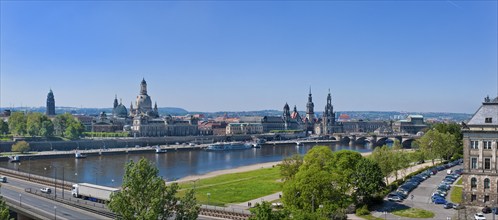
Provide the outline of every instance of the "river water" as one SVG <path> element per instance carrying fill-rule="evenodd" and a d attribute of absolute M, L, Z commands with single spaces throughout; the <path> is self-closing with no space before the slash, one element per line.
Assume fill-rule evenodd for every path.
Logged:
<path fill-rule="evenodd" d="M 67 158 L 45 159 L 39 159 L 28 161 L 22 161 L 20 164 L 5 162 L 0 163 L 0 167 L 13 169 L 53 178 L 62 179 L 73 182 L 85 182 L 109 186 L 117 187 L 121 186 L 125 163 L 131 160 L 136 161 L 143 157 L 149 159 L 158 166 L 160 176 L 169 181 L 192 175 L 199 175 L 214 171 L 233 168 L 260 163 L 279 161 L 287 157 L 297 153 L 304 154 L 312 148 L 315 144 L 297 147 L 296 145 L 263 145 L 262 148 L 255 148 L 244 150 L 220 151 L 193 150 L 183 151 L 169 151 L 163 154 L 147 153 L 123 154 L 115 155 L 89 156 L 84 159 Z M 373 150 L 369 145 L 361 146 L 348 146 L 337 144 L 330 144 L 329 147 L 334 151 L 346 149 L 362 152 L 369 152 Z"/>

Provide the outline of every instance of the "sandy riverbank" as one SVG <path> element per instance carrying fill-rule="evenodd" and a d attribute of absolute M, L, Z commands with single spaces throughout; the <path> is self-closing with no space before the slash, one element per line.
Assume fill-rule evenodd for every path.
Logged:
<path fill-rule="evenodd" d="M 253 164 L 254 165 L 243 166 L 231 169 L 220 170 L 211 172 L 205 174 L 197 175 L 193 175 L 181 178 L 173 182 L 186 182 L 194 180 L 201 179 L 209 178 L 221 175 L 233 173 L 244 172 L 250 171 L 262 168 L 269 168 L 279 164 L 282 161 L 275 161 L 277 162 L 272 162 Z M 365 152 L 360 154 L 363 156 L 366 156 L 371 154 L 371 152 Z"/>

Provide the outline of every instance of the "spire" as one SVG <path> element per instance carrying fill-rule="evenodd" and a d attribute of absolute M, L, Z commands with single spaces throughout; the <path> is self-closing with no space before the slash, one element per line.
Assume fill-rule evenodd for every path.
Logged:
<path fill-rule="evenodd" d="M 117 94 L 115 94 L 115 100 L 114 98 L 113 108 L 116 108 L 118 105 Z"/>
<path fill-rule="evenodd" d="M 140 95 L 147 95 L 147 84 L 144 78 L 143 79 L 140 86 L 141 86 L 140 93 Z"/>

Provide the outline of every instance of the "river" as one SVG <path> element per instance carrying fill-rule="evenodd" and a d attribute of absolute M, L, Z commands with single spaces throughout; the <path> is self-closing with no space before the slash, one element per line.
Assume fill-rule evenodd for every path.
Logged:
<path fill-rule="evenodd" d="M 62 179 L 73 182 L 85 182 L 109 186 L 117 187 L 121 186 L 125 163 L 131 160 L 136 161 L 143 157 L 148 159 L 155 163 L 159 169 L 159 175 L 168 181 L 174 180 L 191 175 L 199 175 L 214 171 L 261 163 L 279 161 L 286 157 L 290 156 L 297 153 L 304 154 L 317 144 L 311 144 L 298 147 L 295 145 L 263 145 L 262 148 L 255 148 L 244 150 L 220 151 L 193 150 L 177 151 L 169 151 L 163 154 L 145 153 L 109 155 L 99 156 L 90 156 L 84 159 L 67 158 L 45 159 L 39 159 L 28 161 L 22 161 L 20 164 L 4 162 L 0 163 L 1 167 L 22 171 L 53 178 Z M 338 144 L 330 144 L 329 147 L 334 151 L 346 149 L 362 152 L 369 152 L 373 150 L 369 145 L 361 146 L 346 146 Z"/>

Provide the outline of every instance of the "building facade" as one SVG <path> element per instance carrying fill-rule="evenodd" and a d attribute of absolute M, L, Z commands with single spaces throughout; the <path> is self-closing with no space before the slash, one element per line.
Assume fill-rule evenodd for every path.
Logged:
<path fill-rule="evenodd" d="M 246 134 L 259 134 L 263 133 L 263 125 L 260 123 L 230 123 L 226 128 L 226 133 L 227 135 Z"/>
<path fill-rule="evenodd" d="M 403 133 L 416 134 L 419 132 L 424 130 L 427 126 L 424 121 L 424 117 L 421 115 L 409 115 L 406 120 L 401 120 L 397 121 L 393 124 L 393 128 L 394 132 Z"/>
<path fill-rule="evenodd" d="M 498 129 L 498 97 L 492 100 L 487 96 L 481 106 L 473 116 L 467 123 L 462 125 L 464 152 L 464 162 L 463 167 L 464 171 L 462 176 L 464 188 L 463 189 L 463 203 L 469 205 L 485 206 L 486 205 L 492 207 L 498 205 L 498 165 L 497 161 Z"/>
<path fill-rule="evenodd" d="M 47 96 L 46 105 L 46 115 L 49 116 L 54 116 L 56 114 L 55 111 L 55 100 L 54 95 L 52 90 L 50 88 L 50 90 Z"/>

